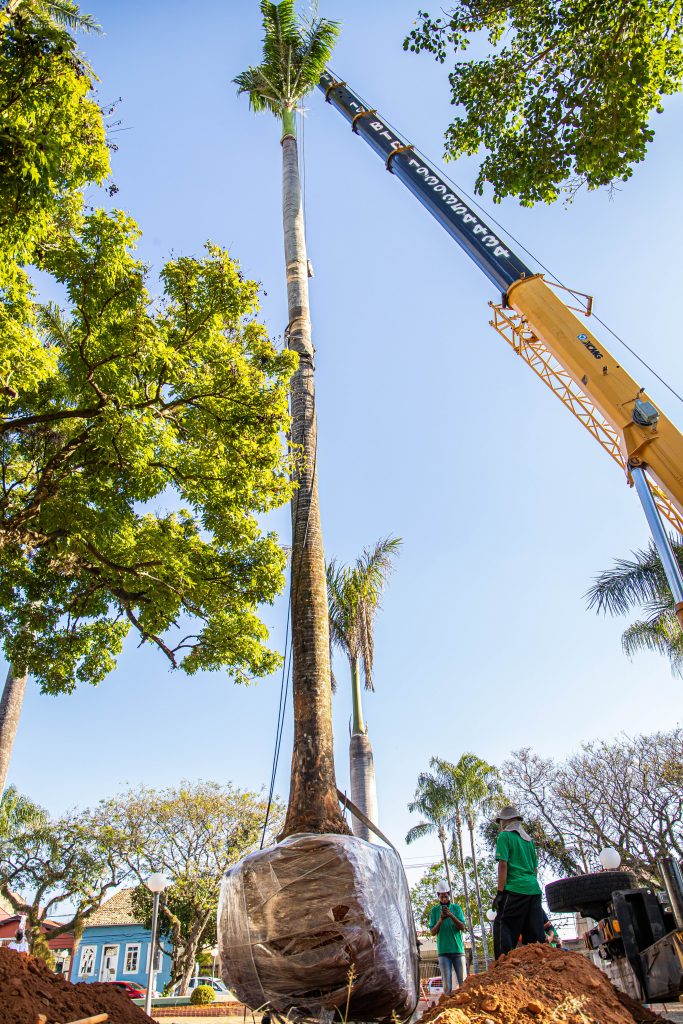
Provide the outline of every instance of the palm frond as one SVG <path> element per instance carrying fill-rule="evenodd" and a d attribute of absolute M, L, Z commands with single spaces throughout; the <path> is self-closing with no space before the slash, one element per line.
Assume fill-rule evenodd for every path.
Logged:
<path fill-rule="evenodd" d="M 248 93 L 251 107 L 256 111 L 267 110 L 277 115 L 288 109 L 293 110 L 302 97 L 316 86 L 339 33 L 339 24 L 320 17 L 307 24 L 299 21 L 296 14 L 294 0 L 282 0 L 278 4 L 263 0 L 260 5 L 263 33 L 263 59 L 259 67 L 250 67 L 232 81 L 238 86 L 238 93 Z"/>
<path fill-rule="evenodd" d="M 88 33 L 101 33 L 101 27 L 91 15 L 82 13 L 76 4 L 67 0 L 42 0 L 45 8 L 55 22 L 73 32 L 80 31 Z"/>
<path fill-rule="evenodd" d="M 406 835 L 406 843 L 409 844 L 417 840 L 433 834 L 437 829 L 437 825 L 430 822 L 422 822 L 411 828 Z M 411 805 L 409 805 L 409 809 L 411 809 Z"/>
<path fill-rule="evenodd" d="M 627 613 L 630 609 L 648 602 L 672 604 L 665 573 L 654 544 L 650 543 L 645 551 L 635 551 L 633 560 L 623 559 L 616 560 L 613 567 L 599 574 L 585 595 L 588 601 L 588 607 L 615 615 Z M 672 545 L 679 565 L 683 568 L 683 545 L 672 539 Z"/>
<path fill-rule="evenodd" d="M 649 620 L 640 620 L 631 624 L 622 636 L 622 647 L 627 657 L 632 657 L 638 652 L 649 651 L 665 655 L 669 659 L 672 673 L 679 677 L 683 677 L 683 634 L 677 619 L 673 611 L 664 615 L 660 615 Z"/>

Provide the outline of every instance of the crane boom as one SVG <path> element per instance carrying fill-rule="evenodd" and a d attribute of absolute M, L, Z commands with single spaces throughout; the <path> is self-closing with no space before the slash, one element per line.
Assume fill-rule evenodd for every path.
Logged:
<path fill-rule="evenodd" d="M 652 526 L 652 508 L 647 507 L 646 499 L 653 500 L 656 508 L 683 536 L 683 435 L 560 297 L 541 274 L 534 273 L 436 170 L 372 108 L 366 107 L 345 81 L 338 81 L 327 68 L 318 83 L 327 100 L 384 161 L 386 166 L 414 195 L 503 294 L 502 305 L 495 306 L 492 324 L 624 469 L 629 483 L 635 484 Z M 679 620 L 683 626 L 683 580 L 669 546 L 669 553 L 660 551 L 672 590 Z M 663 528 L 659 537 L 654 529 L 657 546 L 668 540 Z"/>

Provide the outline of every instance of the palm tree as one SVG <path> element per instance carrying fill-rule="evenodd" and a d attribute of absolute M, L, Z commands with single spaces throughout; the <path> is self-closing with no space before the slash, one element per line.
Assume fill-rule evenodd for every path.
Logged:
<path fill-rule="evenodd" d="M 441 799 L 446 810 L 448 824 L 451 831 L 451 845 L 452 853 L 459 865 L 465 900 L 465 912 L 471 943 L 474 970 L 478 972 L 478 957 L 476 951 L 476 942 L 470 907 L 469 888 L 462 836 L 464 802 L 462 792 L 462 774 L 458 766 L 438 757 L 433 757 L 430 761 L 430 766 L 435 772 L 435 777 L 441 793 Z"/>
<path fill-rule="evenodd" d="M 626 614 L 633 608 L 643 606 L 646 618 L 634 621 L 622 635 L 623 651 L 630 657 L 644 649 L 668 656 L 674 676 L 683 676 L 683 632 L 677 618 L 672 597 L 661 561 L 654 545 L 651 541 L 646 550 L 635 551 L 633 560 L 617 559 L 613 568 L 600 574 L 586 594 L 589 607 L 615 615 Z M 672 537 L 671 544 L 678 564 L 683 570 L 683 542 Z"/>
<path fill-rule="evenodd" d="M 26 672 L 17 671 L 10 665 L 0 701 L 0 794 L 4 789 L 24 699 L 27 682 Z"/>
<path fill-rule="evenodd" d="M 436 777 L 424 771 L 418 777 L 418 782 L 413 801 L 408 804 L 408 808 L 411 813 L 420 813 L 425 820 L 410 829 L 406 836 L 406 840 L 408 844 L 426 836 L 436 834 L 440 842 L 445 873 L 449 888 L 452 892 L 452 884 L 446 846 L 446 827 L 448 823 L 450 810 L 447 799 L 447 794 L 444 786 Z"/>
<path fill-rule="evenodd" d="M 264 34 L 262 63 L 243 72 L 234 80 L 239 92 L 248 94 L 252 110 L 270 112 L 282 120 L 283 223 L 289 322 L 286 333 L 289 347 L 298 353 L 299 365 L 291 380 L 291 442 L 299 456 L 293 471 L 298 486 L 292 501 L 291 602 L 293 665 L 294 745 L 288 810 L 282 837 L 298 832 L 349 833 L 338 804 L 334 766 L 331 706 L 330 651 L 325 568 L 318 497 L 317 464 L 317 433 L 314 380 L 314 360 L 308 292 L 308 269 L 297 152 L 295 112 L 303 97 L 316 87 L 339 32 L 338 24 L 319 17 L 302 26 L 296 18 L 293 0 L 272 3 L 262 0 L 260 5 Z"/>
<path fill-rule="evenodd" d="M 474 833 L 477 818 L 480 811 L 490 807 L 499 790 L 498 776 L 495 768 L 473 753 L 464 753 L 455 765 L 451 765 L 447 762 L 439 761 L 437 769 L 454 788 L 454 805 L 462 810 L 469 832 L 474 879 L 480 927 L 483 940 L 483 950 L 486 967 L 489 963 L 487 944 L 485 940 L 486 924 L 481 896 L 477 856 Z"/>
<path fill-rule="evenodd" d="M 331 644 L 345 653 L 349 661 L 352 689 L 352 731 L 350 741 L 350 776 L 352 801 L 374 824 L 378 821 L 376 783 L 372 748 L 363 717 L 360 681 L 361 662 L 366 690 L 374 690 L 373 677 L 374 647 L 373 622 L 387 578 L 392 570 L 392 558 L 397 552 L 402 542 L 400 538 L 388 537 L 378 541 L 373 548 L 366 548 L 352 567 L 338 566 L 333 559 L 327 567 L 328 604 Z M 373 838 L 368 828 L 359 820 L 351 818 L 355 836 L 369 841 Z"/>
<path fill-rule="evenodd" d="M 46 820 L 46 812 L 26 797 L 22 796 L 14 785 L 6 788 L 0 797 L 0 838 L 8 838 L 19 829 L 43 824 Z"/>

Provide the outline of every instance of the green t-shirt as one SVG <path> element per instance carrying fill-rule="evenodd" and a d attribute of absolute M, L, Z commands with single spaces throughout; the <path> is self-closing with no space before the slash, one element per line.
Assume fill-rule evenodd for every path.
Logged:
<path fill-rule="evenodd" d="M 498 834 L 495 852 L 496 861 L 505 861 L 508 865 L 507 879 L 504 890 L 519 894 L 530 895 L 541 894 L 541 889 L 537 879 L 538 861 L 533 842 L 522 839 L 520 835 L 513 831 L 503 831 Z"/>
<path fill-rule="evenodd" d="M 464 954 L 463 931 L 457 928 L 451 919 L 446 917 L 437 934 L 437 955 L 454 954 Z M 441 902 L 431 908 L 429 924 L 430 930 L 434 927 L 441 916 Z M 463 912 L 459 905 L 450 902 L 449 909 L 453 916 L 464 923 L 464 917 Z"/>

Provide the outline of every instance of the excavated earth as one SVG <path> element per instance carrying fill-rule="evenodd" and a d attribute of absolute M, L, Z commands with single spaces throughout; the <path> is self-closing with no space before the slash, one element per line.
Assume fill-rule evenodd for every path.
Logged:
<path fill-rule="evenodd" d="M 47 1024 L 65 1024 L 102 1013 L 109 1014 L 109 1024 L 153 1024 L 150 1018 L 122 992 L 112 985 L 81 983 L 74 985 L 52 972 L 42 960 L 0 946 L 0 1024 L 35 1024 L 39 1015 L 47 1016 Z"/>
<path fill-rule="evenodd" d="M 539 944 L 518 948 L 497 960 L 486 974 L 470 976 L 452 996 L 443 996 L 439 1002 L 422 1016 L 421 1023 L 456 1024 L 591 1024 L 643 1024 L 662 1021 L 661 1017 L 649 1011 L 615 989 L 605 975 L 581 954 L 561 951 Z"/>

